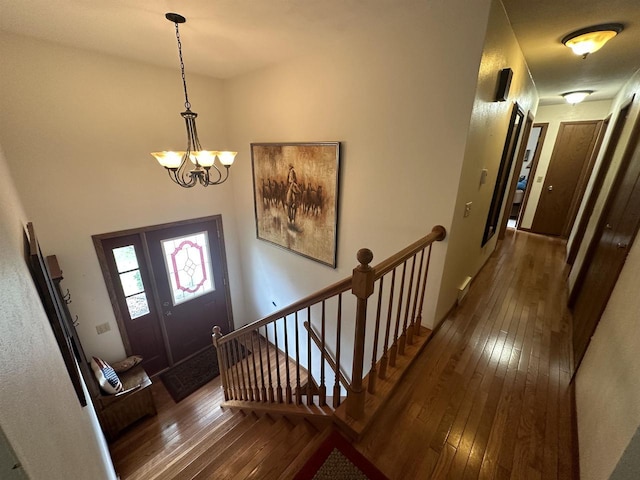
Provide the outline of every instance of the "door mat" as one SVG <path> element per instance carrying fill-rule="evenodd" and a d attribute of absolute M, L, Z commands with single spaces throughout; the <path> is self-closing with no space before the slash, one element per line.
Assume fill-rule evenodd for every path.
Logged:
<path fill-rule="evenodd" d="M 296 480 L 389 480 L 372 463 L 353 447 L 341 434 L 334 430 L 318 448 L 294 478 Z"/>
<path fill-rule="evenodd" d="M 216 377 L 220 374 L 217 356 L 217 350 L 212 346 L 179 364 L 160 374 L 160 378 L 171 396 L 176 403 L 185 398 Z M 239 344 L 238 348 L 243 358 L 251 352 Z"/>

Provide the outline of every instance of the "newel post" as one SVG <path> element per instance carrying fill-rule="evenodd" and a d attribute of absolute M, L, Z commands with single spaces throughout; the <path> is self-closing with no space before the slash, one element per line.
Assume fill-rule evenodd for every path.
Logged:
<path fill-rule="evenodd" d="M 347 414 L 354 419 L 360 419 L 364 414 L 365 392 L 362 386 L 364 358 L 364 349 L 366 322 L 367 300 L 374 290 L 374 271 L 369 265 L 373 258 L 373 253 L 368 249 L 360 249 L 357 254 L 357 258 L 360 264 L 353 270 L 352 285 L 352 292 L 357 298 L 353 363 L 352 372 L 352 380 L 347 401 Z"/>
<path fill-rule="evenodd" d="M 225 364 L 223 360 L 223 355 L 220 348 L 219 341 L 222 337 L 221 331 L 219 326 L 214 326 L 212 332 L 212 338 L 213 344 L 216 349 L 218 362 L 218 368 L 220 372 L 221 380 L 225 401 L 229 400 L 227 380 L 226 373 L 226 368 Z"/>

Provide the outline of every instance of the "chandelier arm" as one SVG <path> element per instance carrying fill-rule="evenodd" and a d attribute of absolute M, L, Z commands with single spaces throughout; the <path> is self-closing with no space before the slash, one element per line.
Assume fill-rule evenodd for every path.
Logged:
<path fill-rule="evenodd" d="M 217 179 L 212 181 L 210 177 L 211 169 L 208 170 L 206 176 L 207 181 L 207 185 L 216 185 L 221 183 L 222 173 L 218 167 L 214 164 L 213 163 L 212 167 L 217 173 Z"/>

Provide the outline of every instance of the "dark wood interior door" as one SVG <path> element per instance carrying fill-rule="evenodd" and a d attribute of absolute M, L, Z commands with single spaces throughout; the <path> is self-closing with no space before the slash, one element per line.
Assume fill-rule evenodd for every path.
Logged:
<path fill-rule="evenodd" d="M 617 281 L 640 225 L 640 145 L 638 141 L 640 134 L 640 122 L 638 122 L 628 146 L 619 171 L 604 209 L 602 217 L 572 294 L 573 306 L 573 334 L 574 362 L 577 368 L 581 361 Z"/>
<path fill-rule="evenodd" d="M 212 327 L 218 325 L 225 334 L 230 331 L 230 313 L 227 299 L 226 270 L 221 242 L 221 222 L 219 217 L 211 217 L 206 220 L 164 227 L 145 232 L 144 234 L 150 257 L 159 303 L 161 307 L 161 317 L 166 333 L 170 355 L 173 365 L 211 345 Z"/>
<path fill-rule="evenodd" d="M 564 236 L 568 235 L 593 166 L 592 158 L 602 121 L 588 121 L 584 122 L 565 122 L 561 123 L 557 139 L 555 144 L 550 163 L 532 225 L 531 231 L 547 235 Z"/>

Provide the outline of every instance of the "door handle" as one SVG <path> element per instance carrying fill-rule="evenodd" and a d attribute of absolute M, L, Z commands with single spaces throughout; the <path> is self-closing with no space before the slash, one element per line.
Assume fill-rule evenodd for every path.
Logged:
<path fill-rule="evenodd" d="M 167 316 L 172 316 L 172 311 L 168 310 L 164 312 L 164 315 Z"/>
<path fill-rule="evenodd" d="M 553 186 L 551 185 L 550 184 L 547 188 L 548 191 L 553 191 Z"/>
<path fill-rule="evenodd" d="M 611 230 L 613 228 L 611 224 L 607 223 L 605 226 L 605 229 Z"/>
<path fill-rule="evenodd" d="M 622 249 L 626 249 L 628 245 L 627 243 L 618 242 L 617 244 L 617 248 Z"/>

